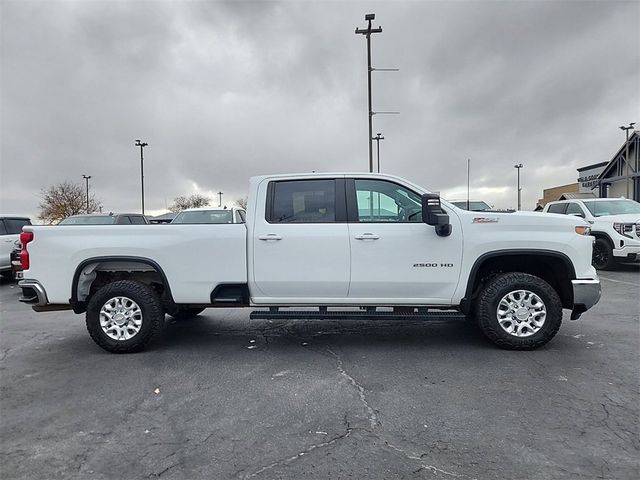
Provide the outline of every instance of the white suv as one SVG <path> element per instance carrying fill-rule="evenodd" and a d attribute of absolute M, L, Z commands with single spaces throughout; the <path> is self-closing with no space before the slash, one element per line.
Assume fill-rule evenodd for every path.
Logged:
<path fill-rule="evenodd" d="M 640 253 L 640 203 L 635 201 L 622 198 L 596 198 L 598 199 L 567 200 L 548 203 L 544 208 L 543 212 L 578 216 L 583 218 L 591 224 L 591 233 L 595 238 L 592 261 L 595 268 L 605 270 L 611 268 L 618 260 L 635 261 Z"/>

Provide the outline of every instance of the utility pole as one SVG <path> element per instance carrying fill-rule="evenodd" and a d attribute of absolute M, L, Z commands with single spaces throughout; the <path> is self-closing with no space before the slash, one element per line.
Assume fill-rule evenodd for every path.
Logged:
<path fill-rule="evenodd" d="M 381 136 L 381 133 L 377 133 L 376 137 L 373 137 L 372 140 L 375 140 L 377 144 L 377 172 L 380 173 L 380 149 L 379 144 L 380 140 L 384 140 L 384 138 L 385 137 Z"/>
<path fill-rule="evenodd" d="M 634 129 L 635 122 L 631 122 L 628 126 L 620 126 L 619 128 L 624 131 L 625 131 L 626 135 L 625 156 L 625 162 L 626 166 L 625 170 L 626 192 L 626 199 L 630 198 L 630 172 L 629 149 L 629 131 Z M 636 192 L 634 190 L 634 197 Z"/>
<path fill-rule="evenodd" d="M 85 178 L 86 184 L 86 209 L 87 213 L 92 213 L 90 212 L 89 211 L 89 179 L 91 179 L 91 177 L 92 176 L 83 174 L 82 176 L 84 180 Z"/>
<path fill-rule="evenodd" d="M 219 191 L 221 192 L 218 192 L 219 198 L 219 207 L 223 206 L 222 205 L 222 198 L 223 192 Z"/>
<path fill-rule="evenodd" d="M 362 34 L 366 36 L 367 45 L 368 87 L 368 115 L 369 124 L 368 122 L 369 130 L 368 134 L 369 140 L 369 172 L 373 172 L 372 126 L 372 119 L 373 115 L 372 106 L 371 75 L 372 70 L 371 65 L 371 34 L 376 33 L 382 33 L 382 27 L 373 28 L 371 23 L 375 18 L 375 14 L 366 14 L 365 19 L 368 23 L 368 27 L 365 29 L 356 28 L 355 33 L 358 34 Z"/>
<path fill-rule="evenodd" d="M 520 169 L 523 168 L 523 164 L 522 163 L 514 165 L 515 166 L 513 167 L 517 169 L 517 210 L 520 211 L 521 209 L 521 196 L 520 175 Z"/>
<path fill-rule="evenodd" d="M 148 143 L 142 142 L 137 138 L 135 145 L 140 147 L 141 172 L 141 204 L 142 216 L 145 212 L 144 199 L 144 170 L 143 163 L 144 159 L 143 154 L 143 148 L 149 145 Z"/>
<path fill-rule="evenodd" d="M 470 207 L 470 160 L 468 157 L 467 162 L 467 211 L 469 211 Z"/>

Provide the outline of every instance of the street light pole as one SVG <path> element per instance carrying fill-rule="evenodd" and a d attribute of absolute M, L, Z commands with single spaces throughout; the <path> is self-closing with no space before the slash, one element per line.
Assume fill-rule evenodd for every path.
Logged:
<path fill-rule="evenodd" d="M 221 192 L 218 192 L 219 198 L 219 207 L 223 206 L 222 205 L 222 198 L 223 192 L 219 191 Z"/>
<path fill-rule="evenodd" d="M 628 126 L 620 126 L 619 128 L 624 131 L 625 131 L 626 135 L 625 156 L 625 162 L 626 166 L 625 170 L 626 190 L 626 198 L 628 199 L 630 196 L 630 188 L 629 184 L 630 176 L 630 172 L 629 149 L 629 130 L 633 130 L 635 122 L 631 122 Z"/>
<path fill-rule="evenodd" d="M 377 172 L 380 173 L 380 148 L 379 144 L 380 140 L 384 140 L 385 137 L 381 136 L 381 133 L 377 133 L 376 137 L 373 137 L 372 140 L 375 140 L 377 144 Z"/>
<path fill-rule="evenodd" d="M 135 145 L 140 147 L 141 172 L 141 204 L 142 216 L 145 212 L 144 199 L 144 172 L 143 161 L 144 163 L 143 151 L 144 147 L 148 146 L 148 143 L 142 142 L 137 138 Z"/>
<path fill-rule="evenodd" d="M 523 168 L 523 164 L 522 163 L 514 165 L 515 166 L 513 167 L 517 169 L 517 210 L 520 211 L 521 209 L 521 197 L 520 176 L 520 169 Z"/>
<path fill-rule="evenodd" d="M 358 34 L 362 34 L 366 36 L 367 44 L 368 88 L 368 122 L 369 130 L 368 134 L 369 140 L 369 172 L 373 172 L 373 168 L 372 127 L 372 119 L 373 115 L 372 106 L 371 77 L 372 68 L 371 67 L 371 34 L 376 33 L 382 33 L 382 27 L 373 28 L 371 23 L 375 18 L 375 14 L 365 14 L 365 21 L 368 21 L 368 27 L 365 29 L 356 28 L 355 33 Z"/>
<path fill-rule="evenodd" d="M 90 212 L 89 211 L 89 179 L 91 179 L 91 177 L 92 176 L 83 174 L 82 176 L 84 180 L 85 178 L 86 184 L 86 209 L 87 213 L 92 213 Z"/>

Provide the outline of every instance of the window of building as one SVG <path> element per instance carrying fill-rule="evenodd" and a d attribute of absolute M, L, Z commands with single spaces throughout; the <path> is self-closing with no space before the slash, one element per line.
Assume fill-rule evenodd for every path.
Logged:
<path fill-rule="evenodd" d="M 274 182 L 271 205 L 267 210 L 267 221 L 274 223 L 320 223 L 335 222 L 335 180 L 311 180 Z"/>
<path fill-rule="evenodd" d="M 398 222 L 421 222 L 421 198 L 418 194 L 392 182 L 380 180 L 355 180 L 355 185 L 359 222 L 373 222 L 377 223 Z"/>

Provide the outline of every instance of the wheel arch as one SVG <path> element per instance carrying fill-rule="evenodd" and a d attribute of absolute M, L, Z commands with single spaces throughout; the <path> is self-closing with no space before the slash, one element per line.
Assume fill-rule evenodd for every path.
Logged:
<path fill-rule="evenodd" d="M 169 282 L 165 273 L 161 266 L 153 260 L 145 257 L 129 256 L 100 256 L 88 258 L 79 263 L 75 270 L 72 281 L 70 303 L 75 313 L 83 313 L 91 296 L 95 281 L 100 274 L 108 274 L 117 275 L 118 279 L 132 279 L 151 284 L 159 284 L 163 287 L 161 294 L 168 302 L 174 302 Z M 81 279 L 83 273 L 89 278 L 85 280 Z"/>
<path fill-rule="evenodd" d="M 485 253 L 475 261 L 468 278 L 464 297 L 461 302 L 461 309 L 465 314 L 470 312 L 473 299 L 477 296 L 479 289 L 486 280 L 499 273 L 516 272 L 528 273 L 539 277 L 546 281 L 556 290 L 560 297 L 564 308 L 573 308 L 573 292 L 571 282 L 576 276 L 574 267 L 569 257 L 564 253 L 556 251 L 533 249 L 525 250 L 499 250 Z"/>

